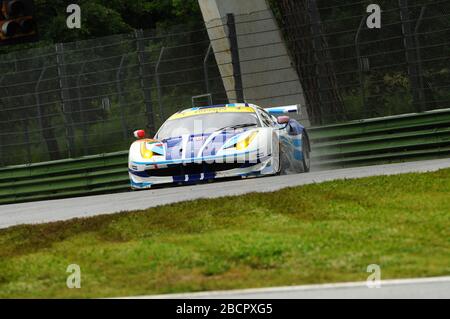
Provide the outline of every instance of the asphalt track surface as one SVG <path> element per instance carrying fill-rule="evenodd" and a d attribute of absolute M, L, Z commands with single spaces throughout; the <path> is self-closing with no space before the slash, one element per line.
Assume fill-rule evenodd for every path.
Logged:
<path fill-rule="evenodd" d="M 170 187 L 134 192 L 129 192 L 92 196 L 45 201 L 5 205 L 0 206 L 0 228 L 6 228 L 14 225 L 43 223 L 106 214 L 118 213 L 122 211 L 139 210 L 171 203 L 202 198 L 214 198 L 232 195 L 239 195 L 252 192 L 269 192 L 288 187 L 341 179 L 349 179 L 380 175 L 389 175 L 414 172 L 423 172 L 434 171 L 445 168 L 450 168 L 450 159 L 433 160 L 383 165 L 310 172 L 311 173 L 258 178 L 201 184 L 192 186 Z"/>
<path fill-rule="evenodd" d="M 159 295 L 148 296 L 128 297 L 126 298 L 145 299 L 324 299 L 352 299 L 356 298 L 361 299 L 397 299 L 401 298 L 414 299 L 446 299 L 450 298 L 450 276 L 445 277 L 433 277 L 417 279 L 381 280 L 379 288 L 374 287 L 369 288 L 366 282 L 356 282 L 328 284 L 293 286 L 251 289 L 190 293 Z"/>

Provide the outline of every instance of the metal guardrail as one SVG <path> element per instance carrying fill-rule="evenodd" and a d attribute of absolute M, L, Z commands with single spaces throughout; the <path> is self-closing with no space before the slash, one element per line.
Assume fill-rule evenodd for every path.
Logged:
<path fill-rule="evenodd" d="M 75 159 L 69 159 L 25 165 L 7 167 L 0 170 L 0 204 L 67 197 L 127 190 L 129 186 L 128 171 L 127 167 L 128 151 L 122 151 L 113 153 L 89 156 Z"/>
<path fill-rule="evenodd" d="M 355 121 L 343 124 L 314 128 L 310 131 L 313 142 L 312 162 L 321 167 L 342 167 L 377 164 L 408 160 L 429 159 L 450 156 L 450 108 L 421 113 L 417 113 Z"/>
<path fill-rule="evenodd" d="M 316 166 L 329 168 L 365 165 L 422 159 L 427 159 L 450 156 L 450 108 L 417 114 L 411 114 L 350 122 L 343 124 L 312 128 L 310 130 L 313 151 L 312 156 L 313 162 Z M 127 163 L 128 151 L 112 153 L 33 164 L 7 167 L 0 169 L 0 204 L 78 196 L 128 190 L 129 186 Z"/>

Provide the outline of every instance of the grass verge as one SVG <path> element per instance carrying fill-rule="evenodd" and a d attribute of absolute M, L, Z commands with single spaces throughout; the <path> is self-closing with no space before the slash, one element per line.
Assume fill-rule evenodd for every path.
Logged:
<path fill-rule="evenodd" d="M 276 192 L 185 202 L 157 207 L 146 210 L 38 225 L 26 225 L 0 230 L 0 297 L 105 297 L 302 284 L 366 280 L 368 274 L 366 270 L 369 264 L 380 264 L 382 279 L 450 275 L 450 169 L 431 173 L 373 177 L 354 180 L 328 182 L 284 189 Z M 81 268 L 81 289 L 68 289 L 66 285 L 68 264 L 78 264 Z"/>

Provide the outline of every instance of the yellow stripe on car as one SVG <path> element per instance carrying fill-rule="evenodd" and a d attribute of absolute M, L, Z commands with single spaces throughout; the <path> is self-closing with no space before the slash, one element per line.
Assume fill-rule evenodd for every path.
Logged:
<path fill-rule="evenodd" d="M 205 114 L 220 113 L 236 113 L 240 112 L 245 113 L 253 113 L 255 112 L 253 108 L 244 106 L 242 107 L 239 106 L 235 107 L 225 107 L 207 108 L 203 108 L 183 111 L 175 114 L 170 117 L 169 120 L 172 120 L 187 117 Z"/>

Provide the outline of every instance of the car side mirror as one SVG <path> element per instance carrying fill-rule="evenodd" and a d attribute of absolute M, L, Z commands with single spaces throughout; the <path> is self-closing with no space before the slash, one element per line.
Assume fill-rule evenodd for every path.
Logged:
<path fill-rule="evenodd" d="M 133 134 L 136 139 L 141 139 L 145 138 L 146 133 L 145 132 L 144 130 L 135 130 Z"/>
<path fill-rule="evenodd" d="M 290 119 L 289 116 L 279 116 L 277 119 L 278 124 L 285 124 L 287 125 Z"/>

